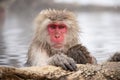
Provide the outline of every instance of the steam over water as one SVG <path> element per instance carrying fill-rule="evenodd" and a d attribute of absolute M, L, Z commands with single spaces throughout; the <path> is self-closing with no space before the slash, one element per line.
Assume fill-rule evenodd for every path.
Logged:
<path fill-rule="evenodd" d="M 80 35 L 81 42 L 86 46 L 93 56 L 94 55 L 97 59 L 99 63 L 100 63 L 107 60 L 109 57 L 117 51 L 120 51 L 120 14 L 115 12 L 99 12 L 101 13 L 95 12 L 80 12 L 82 13 L 78 13 L 78 18 L 79 24 L 81 27 L 82 32 Z M 7 17 L 5 27 L 4 25 L 3 30 L 0 31 L 0 65 L 18 66 L 19 66 L 25 63 L 26 61 L 26 56 L 31 39 L 32 41 L 33 27 L 31 21 L 26 20 L 26 18 L 21 18 L 20 16 L 10 15 Z"/>

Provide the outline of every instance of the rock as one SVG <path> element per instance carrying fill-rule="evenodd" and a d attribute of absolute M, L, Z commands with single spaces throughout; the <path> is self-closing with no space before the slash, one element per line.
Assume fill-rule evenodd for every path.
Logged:
<path fill-rule="evenodd" d="M 0 67 L 0 80 L 25 80 L 23 79 L 28 80 L 120 80 L 120 62 L 107 62 L 109 63 L 105 63 L 97 65 L 85 64 L 87 65 L 80 64 L 76 65 L 78 66 L 78 70 L 76 71 L 66 71 L 62 69 L 59 67 L 52 66 L 36 67 L 26 67 L 22 68 L 6 67 Z"/>

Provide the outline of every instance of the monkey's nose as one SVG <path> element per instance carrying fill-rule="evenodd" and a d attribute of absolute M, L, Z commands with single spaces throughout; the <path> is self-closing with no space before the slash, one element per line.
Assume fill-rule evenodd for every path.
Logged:
<path fill-rule="evenodd" d="M 55 38 L 60 38 L 60 36 L 59 35 L 55 35 Z"/>

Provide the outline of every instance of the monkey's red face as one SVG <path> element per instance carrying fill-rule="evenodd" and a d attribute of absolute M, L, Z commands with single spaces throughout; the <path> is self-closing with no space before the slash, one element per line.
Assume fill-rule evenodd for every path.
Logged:
<path fill-rule="evenodd" d="M 59 48 L 63 47 L 64 39 L 65 39 L 65 35 L 67 32 L 67 26 L 65 24 L 61 23 L 52 23 L 48 25 L 48 31 L 50 38 L 50 40 L 53 44 L 54 42 L 54 46 L 55 48 Z"/>

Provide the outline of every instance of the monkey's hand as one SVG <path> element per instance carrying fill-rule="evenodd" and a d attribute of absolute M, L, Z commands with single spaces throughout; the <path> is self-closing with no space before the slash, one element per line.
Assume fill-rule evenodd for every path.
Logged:
<path fill-rule="evenodd" d="M 71 58 L 70 58 L 65 55 L 61 53 L 60 54 L 56 54 L 49 58 L 51 59 L 48 60 L 48 64 L 51 65 L 62 67 L 64 70 L 76 71 L 77 67 L 75 61 Z"/>
<path fill-rule="evenodd" d="M 74 46 L 69 49 L 68 50 L 66 54 L 69 56 L 67 57 L 70 57 L 74 59 L 75 62 L 76 60 L 76 63 L 80 64 L 84 64 L 88 63 L 95 64 L 97 63 L 96 59 L 92 56 L 90 54 L 87 50 L 86 47 L 85 47 L 80 44 L 78 44 Z"/>

